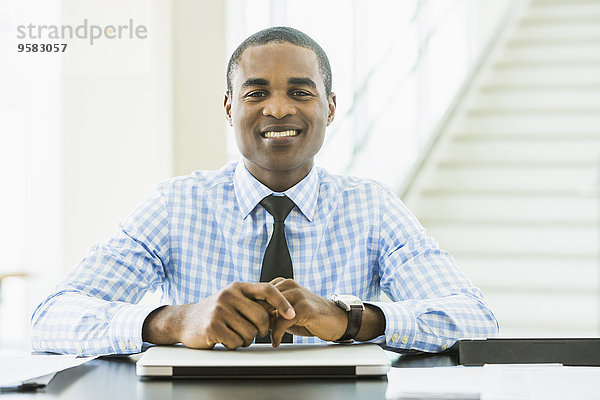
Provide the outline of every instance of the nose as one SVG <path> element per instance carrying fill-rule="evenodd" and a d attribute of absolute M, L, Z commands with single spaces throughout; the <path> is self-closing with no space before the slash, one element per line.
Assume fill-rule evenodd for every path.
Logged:
<path fill-rule="evenodd" d="M 296 110 L 290 99 L 286 96 L 272 96 L 265 104 L 263 108 L 263 116 L 271 116 L 277 119 L 281 119 L 287 116 L 292 116 L 296 114 Z"/>

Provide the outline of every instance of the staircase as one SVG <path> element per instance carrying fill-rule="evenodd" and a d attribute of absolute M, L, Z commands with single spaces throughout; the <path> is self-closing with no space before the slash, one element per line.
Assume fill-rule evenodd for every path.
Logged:
<path fill-rule="evenodd" d="M 499 320 L 502 336 L 596 336 L 600 334 L 600 262 L 598 258 L 600 198 L 585 193 L 598 182 L 600 151 L 600 0 L 532 0 L 524 9 L 492 55 L 459 106 L 404 196 L 405 202 L 442 246 L 453 254 L 463 269 L 484 292 Z"/>

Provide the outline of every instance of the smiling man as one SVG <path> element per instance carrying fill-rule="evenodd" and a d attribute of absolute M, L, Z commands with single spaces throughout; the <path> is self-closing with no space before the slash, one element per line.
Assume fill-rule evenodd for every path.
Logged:
<path fill-rule="evenodd" d="M 143 341 L 158 344 L 182 343 L 193 348 L 210 348 L 220 342 L 231 350 L 258 341 L 272 341 L 274 347 L 287 340 L 299 343 L 326 341 L 374 341 L 398 348 L 433 352 L 445 350 L 459 337 L 487 337 L 497 335 L 498 324 L 479 291 L 458 268 L 453 258 L 438 246 L 392 191 L 373 181 L 333 175 L 313 164 L 314 157 L 322 146 L 326 129 L 335 117 L 336 98 L 331 89 L 331 71 L 327 57 L 319 45 L 301 31 L 278 26 L 253 34 L 236 49 L 229 62 L 224 106 L 227 119 L 233 127 L 242 160 L 216 171 L 200 171 L 165 182 L 127 218 L 113 238 L 103 245 L 96 246 L 37 309 L 32 318 L 32 342 L 34 350 L 84 354 L 134 353 L 140 351 Z M 153 306 L 137 304 L 146 292 L 161 289 L 163 305 Z M 392 302 L 379 301 L 383 289 Z"/>

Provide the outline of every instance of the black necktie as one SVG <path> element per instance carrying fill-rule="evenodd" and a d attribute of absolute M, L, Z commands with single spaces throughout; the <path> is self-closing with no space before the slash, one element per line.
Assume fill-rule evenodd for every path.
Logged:
<path fill-rule="evenodd" d="M 268 282 L 277 277 L 293 278 L 293 274 L 292 263 L 285 236 L 284 223 L 287 216 L 295 205 L 293 201 L 287 197 L 270 195 L 264 198 L 260 203 L 274 218 L 273 233 L 266 249 L 263 260 L 260 279 L 261 282 Z"/>
<path fill-rule="evenodd" d="M 286 196 L 275 196 L 271 195 L 264 198 L 260 203 L 274 218 L 273 233 L 266 249 L 263 260 L 260 278 L 260 282 L 268 282 L 277 277 L 289 278 L 293 278 L 293 272 L 292 263 L 285 236 L 284 222 L 287 216 L 295 206 L 294 202 Z M 285 333 L 281 343 L 293 343 L 292 335 Z M 257 343 L 271 343 L 270 336 L 255 339 Z"/>

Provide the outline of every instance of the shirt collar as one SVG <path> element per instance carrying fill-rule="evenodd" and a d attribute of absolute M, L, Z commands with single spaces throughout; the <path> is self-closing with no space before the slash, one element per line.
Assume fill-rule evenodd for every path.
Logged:
<path fill-rule="evenodd" d="M 239 161 L 234 173 L 233 181 L 236 198 L 241 211 L 242 219 L 245 219 L 263 198 L 271 194 L 276 193 L 257 180 L 247 169 L 243 161 Z M 314 165 L 309 174 L 294 186 L 283 192 L 286 196 L 292 200 L 308 220 L 312 221 L 315 211 L 318 194 L 319 181 L 318 174 Z"/>

